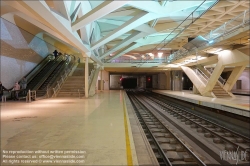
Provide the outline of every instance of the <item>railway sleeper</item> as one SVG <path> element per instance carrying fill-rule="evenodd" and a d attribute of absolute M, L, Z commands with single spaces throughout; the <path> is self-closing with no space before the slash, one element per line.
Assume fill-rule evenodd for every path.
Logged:
<path fill-rule="evenodd" d="M 151 128 L 153 129 L 158 127 L 157 126 L 157 125 L 154 124 L 154 121 L 152 125 L 152 123 L 149 124 L 147 123 L 148 128 L 152 129 Z"/>
<path fill-rule="evenodd" d="M 172 138 L 173 137 L 170 133 L 166 133 L 164 136 L 167 138 Z"/>
<path fill-rule="evenodd" d="M 183 116 L 179 115 L 178 114 L 177 119 L 182 119 L 182 117 Z"/>
<path fill-rule="evenodd" d="M 167 143 L 163 143 L 162 145 L 161 143 L 161 147 L 165 153 L 169 152 L 170 151 L 174 151 L 175 153 L 176 149 L 176 145 L 172 145 Z"/>
<path fill-rule="evenodd" d="M 157 128 L 153 129 L 150 131 L 153 133 L 164 132 L 168 132 L 164 129 L 160 129 Z"/>
<path fill-rule="evenodd" d="M 199 165 L 195 162 L 188 162 L 188 163 L 184 161 L 173 161 L 171 164 L 174 166 L 183 166 L 188 164 L 188 166 L 197 166 Z"/>
<path fill-rule="evenodd" d="M 170 139 L 170 143 L 173 144 L 177 144 L 177 140 L 175 138 L 171 138 L 173 139 Z"/>
<path fill-rule="evenodd" d="M 191 124 L 191 128 L 196 128 L 199 127 L 195 124 Z"/>
<path fill-rule="evenodd" d="M 202 133 L 204 133 L 205 132 L 203 128 L 197 128 L 197 132 Z"/>
<path fill-rule="evenodd" d="M 222 139 L 217 137 L 215 138 L 213 138 L 213 142 L 217 144 L 223 143 Z"/>
<path fill-rule="evenodd" d="M 218 128 L 215 129 L 216 132 L 223 132 L 223 130 L 222 129 L 218 127 Z"/>
<path fill-rule="evenodd" d="M 170 138 L 161 137 L 157 137 L 156 139 L 160 144 L 165 143 L 170 143 Z"/>
<path fill-rule="evenodd" d="M 206 125 L 207 123 L 207 122 L 203 120 L 202 119 L 201 124 Z"/>
<path fill-rule="evenodd" d="M 234 145 L 226 143 L 225 146 L 225 150 L 229 151 L 233 151 L 237 150 L 237 146 L 236 148 Z"/>
<path fill-rule="evenodd" d="M 182 117 L 181 122 L 185 122 L 186 120 L 187 119 L 183 118 Z"/>
<path fill-rule="evenodd" d="M 239 143 L 245 143 L 246 141 L 242 138 L 236 138 L 236 142 Z"/>
<path fill-rule="evenodd" d="M 233 136 L 232 133 L 226 132 L 225 131 L 224 136 L 228 137 L 232 137 Z"/>
<path fill-rule="evenodd" d="M 209 124 L 205 126 L 208 128 L 214 128 L 216 127 L 212 124 Z"/>
<path fill-rule="evenodd" d="M 212 138 L 214 136 L 210 133 L 204 133 L 204 136 L 207 138 Z"/>
<path fill-rule="evenodd" d="M 165 133 L 155 133 L 154 136 L 156 138 L 161 137 L 165 137 Z"/>
<path fill-rule="evenodd" d="M 186 155 L 185 151 L 183 155 L 182 153 L 178 153 L 175 151 L 167 151 L 166 154 L 168 158 L 170 161 L 170 162 L 179 161 L 185 161 L 184 156 L 185 155 Z"/>

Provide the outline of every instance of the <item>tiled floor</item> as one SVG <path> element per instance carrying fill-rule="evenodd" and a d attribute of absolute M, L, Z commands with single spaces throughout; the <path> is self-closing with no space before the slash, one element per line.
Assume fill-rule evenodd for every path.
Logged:
<path fill-rule="evenodd" d="M 46 99 L 28 103 L 19 101 L 15 102 L 11 101 L 5 103 L 1 103 L 1 150 L 25 150 L 79 150 L 86 151 L 84 162 L 84 165 L 127 165 L 126 136 L 124 122 L 123 91 L 108 91 L 104 92 L 101 92 L 88 99 L 70 98 L 62 98 Z M 134 165 L 137 165 L 137 159 L 134 147 L 133 139 L 130 137 L 130 146 Z M 129 128 L 127 135 L 132 136 L 131 131 Z"/>

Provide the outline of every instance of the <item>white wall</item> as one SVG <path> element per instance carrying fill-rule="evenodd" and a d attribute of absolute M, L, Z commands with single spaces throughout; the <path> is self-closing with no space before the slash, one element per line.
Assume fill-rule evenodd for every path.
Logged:
<path fill-rule="evenodd" d="M 41 39 L 27 32 L 13 24 L 1 18 L 1 38 L 0 73 L 0 80 L 7 89 L 13 87 L 15 82 L 20 80 L 24 76 L 36 66 L 41 60 L 47 56 L 50 51 L 55 49 L 55 47 L 45 42 Z"/>

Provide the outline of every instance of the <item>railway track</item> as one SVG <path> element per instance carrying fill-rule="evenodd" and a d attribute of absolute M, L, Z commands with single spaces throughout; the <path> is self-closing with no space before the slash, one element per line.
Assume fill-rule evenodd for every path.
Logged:
<path fill-rule="evenodd" d="M 129 96 L 132 102 L 137 113 L 138 118 L 141 120 L 146 131 L 150 130 L 150 131 L 162 150 L 169 161 L 171 165 L 206 165 L 201 159 L 203 159 L 203 157 L 193 153 L 184 143 L 180 138 L 176 137 L 174 133 L 164 125 L 164 121 L 159 119 L 159 115 L 169 122 L 176 126 L 180 131 L 186 135 L 200 146 L 201 148 L 206 149 L 207 153 L 211 156 L 217 161 L 216 165 L 230 165 L 236 163 L 240 165 L 249 165 L 249 147 L 250 139 L 226 128 L 189 112 L 184 109 L 177 106 L 172 103 L 165 101 L 163 98 L 156 95 L 151 96 L 147 95 L 141 95 L 144 93 L 140 93 L 140 95 L 136 95 L 130 92 Z M 217 147 L 222 152 L 245 152 L 244 161 L 230 161 L 222 160 L 222 156 L 218 152 L 214 152 L 210 145 Z M 178 123 L 185 124 L 186 127 L 193 131 L 198 133 L 200 137 L 209 141 L 209 146 L 203 143 L 193 135 L 194 133 L 187 132 L 186 129 L 181 127 Z M 215 164 L 207 162 L 207 165 L 211 165 Z M 172 121 L 174 116 L 175 121 L 176 122 Z M 150 142 L 152 139 L 150 137 Z"/>
<path fill-rule="evenodd" d="M 135 109 L 136 113 L 137 116 L 151 145 L 153 150 L 156 154 L 157 160 L 158 160 L 160 165 L 165 165 L 169 166 L 174 165 L 187 165 L 191 166 L 196 165 L 205 166 L 206 164 L 197 157 L 182 141 L 157 118 L 143 103 L 141 100 L 133 96 L 129 96 Z"/>

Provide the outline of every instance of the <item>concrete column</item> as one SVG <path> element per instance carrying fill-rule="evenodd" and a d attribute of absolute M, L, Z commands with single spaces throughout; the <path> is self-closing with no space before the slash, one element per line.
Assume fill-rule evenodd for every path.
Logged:
<path fill-rule="evenodd" d="M 102 71 L 103 71 L 101 67 L 101 85 L 100 90 L 103 91 L 103 82 Z"/>
<path fill-rule="evenodd" d="M 217 63 L 215 68 L 214 69 L 212 74 L 209 79 L 205 89 L 202 93 L 202 94 L 209 93 L 212 91 L 219 78 L 225 67 L 226 66 L 222 65 L 222 61 L 218 61 L 218 63 Z"/>
<path fill-rule="evenodd" d="M 200 94 L 197 88 L 193 85 L 193 94 Z"/>
<path fill-rule="evenodd" d="M 89 84 L 88 80 L 89 76 L 89 71 L 88 62 L 89 58 L 87 56 L 85 59 L 85 97 L 88 98 L 89 94 Z"/>
<path fill-rule="evenodd" d="M 172 71 L 172 86 L 173 84 L 172 90 L 175 91 L 181 91 L 182 89 L 182 72 L 180 71 Z"/>
<path fill-rule="evenodd" d="M 230 92 L 232 89 L 234 85 L 238 79 L 240 77 L 246 66 L 247 65 L 242 65 L 244 66 L 238 66 L 234 68 L 228 79 L 223 88 L 227 91 Z"/>
<path fill-rule="evenodd" d="M 100 66 L 98 64 L 94 64 L 94 71 L 91 82 L 89 86 L 89 95 L 91 96 L 95 95 L 96 91 L 96 84 L 97 82 L 100 69 Z"/>
<path fill-rule="evenodd" d="M 170 71 L 166 71 L 165 73 L 166 77 L 166 88 L 167 90 L 171 90 L 171 72 Z"/>

